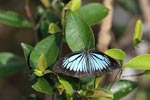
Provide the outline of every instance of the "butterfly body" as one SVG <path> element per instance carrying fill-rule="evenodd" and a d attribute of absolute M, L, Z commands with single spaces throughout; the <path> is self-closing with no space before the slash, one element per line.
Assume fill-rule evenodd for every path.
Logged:
<path fill-rule="evenodd" d="M 58 61 L 54 66 L 53 68 L 56 72 L 71 76 L 76 77 L 94 76 L 99 76 L 109 72 L 119 67 L 119 65 L 117 61 L 105 54 L 101 52 L 94 50 L 83 50 L 85 51 L 81 51 L 69 54 L 63 58 Z"/>

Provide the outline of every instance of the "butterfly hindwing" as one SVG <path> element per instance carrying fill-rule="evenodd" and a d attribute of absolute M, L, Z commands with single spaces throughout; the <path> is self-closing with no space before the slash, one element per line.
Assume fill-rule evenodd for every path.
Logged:
<path fill-rule="evenodd" d="M 90 63 L 91 69 L 91 74 L 97 76 L 102 75 L 111 71 L 117 68 L 119 68 L 119 66 L 118 62 L 114 59 L 105 54 L 104 53 L 93 50 L 89 51 L 90 58 L 89 56 L 90 60 L 89 59 Z"/>
<path fill-rule="evenodd" d="M 91 75 L 97 76 L 102 75 L 111 71 L 119 67 L 119 65 L 117 61 L 105 54 L 104 53 L 93 50 L 88 50 L 90 51 L 83 51 L 72 53 L 66 56 L 60 60 L 56 63 L 53 69 L 57 72 L 59 73 L 63 73 L 63 74 L 75 77 L 83 77 Z"/>

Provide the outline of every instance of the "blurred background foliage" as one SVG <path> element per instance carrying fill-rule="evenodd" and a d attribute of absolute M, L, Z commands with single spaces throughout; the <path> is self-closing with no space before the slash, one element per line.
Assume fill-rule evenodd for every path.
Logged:
<path fill-rule="evenodd" d="M 150 53 L 150 11 L 149 13 L 150 7 L 150 1 L 148 0 L 112 0 L 113 2 L 113 7 L 112 26 L 111 30 L 112 34 L 112 39 L 110 47 L 114 47 L 119 48 L 123 50 L 127 53 L 127 60 L 137 55 L 145 53 Z M 32 28 L 21 28 L 13 27 L 13 26 L 0 23 L 0 52 L 10 52 L 16 55 L 14 55 L 7 53 L 8 58 L 5 59 L 15 58 L 16 60 L 14 61 L 19 61 L 21 66 L 25 66 L 24 60 L 22 60 L 23 56 L 23 52 L 21 48 L 20 43 L 24 42 L 25 43 L 30 44 L 34 46 L 37 40 Z M 35 94 L 34 96 L 35 91 L 31 88 L 32 84 L 27 77 L 25 69 L 20 71 L 14 70 L 14 73 L 6 76 L 1 76 L 0 79 L 0 99 L 3 100 L 40 100 L 40 98 L 44 96 L 41 93 L 38 98 Z M 4 0 L 0 0 L 0 10 L 5 11 L 13 11 L 17 12 L 26 17 L 28 17 L 26 12 L 25 9 L 27 1 L 29 1 L 29 4 L 33 20 L 36 21 L 39 17 L 40 18 L 43 14 L 41 10 L 41 15 L 37 14 L 37 10 L 40 10 L 39 5 L 43 6 L 43 7 L 47 5 L 43 4 L 40 0 L 10 0 L 8 1 Z M 138 89 L 137 89 L 129 95 L 122 99 L 123 100 L 150 100 L 150 78 L 148 79 L 145 77 L 130 77 L 127 79 L 138 81 Z M 143 36 L 142 41 L 139 46 L 135 49 L 133 47 L 133 42 L 132 40 L 134 31 L 135 23 L 137 19 L 142 19 L 143 23 Z M 49 20 L 45 21 L 41 23 L 42 27 L 37 31 L 46 33 L 48 34 L 40 34 L 39 33 L 40 37 L 44 37 L 49 34 L 48 33 L 48 29 L 49 21 L 52 20 L 54 21 L 58 19 L 54 14 L 52 18 L 52 16 L 47 16 Z M 124 75 L 127 75 L 139 73 L 139 70 L 138 72 L 134 70 L 129 69 L 125 69 L 123 72 Z M 98 33 L 99 32 L 101 23 L 100 24 L 94 25 L 93 28 L 96 38 L 98 38 L 97 32 Z M 104 2 L 101 0 L 82 0 L 84 5 L 85 4 L 91 2 Z M 45 96 L 46 100 L 49 100 L 50 97 L 51 96 L 47 95 Z M 65 51 L 67 54 L 69 51 L 67 48 Z M 70 0 L 63 0 L 64 2 L 68 2 Z M 2 55 L 1 60 L 3 57 Z M 59 10 L 59 5 L 58 8 Z"/>

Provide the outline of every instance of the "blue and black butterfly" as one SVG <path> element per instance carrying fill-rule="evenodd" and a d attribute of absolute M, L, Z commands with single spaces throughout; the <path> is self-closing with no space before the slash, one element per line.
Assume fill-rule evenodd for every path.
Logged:
<path fill-rule="evenodd" d="M 82 51 L 76 52 L 69 54 L 63 58 L 61 59 L 54 65 L 53 69 L 55 72 L 64 74 L 69 76 L 76 77 L 94 76 L 99 76 L 107 73 L 110 72 L 115 69 L 119 68 L 119 64 L 116 60 L 105 54 L 101 52 L 94 50 L 86 50 Z"/>

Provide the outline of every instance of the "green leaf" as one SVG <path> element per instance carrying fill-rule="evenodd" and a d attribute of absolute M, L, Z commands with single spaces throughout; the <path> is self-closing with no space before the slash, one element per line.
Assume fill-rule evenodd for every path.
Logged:
<path fill-rule="evenodd" d="M 106 51 L 105 50 L 105 54 L 106 54 L 115 59 L 119 60 L 124 61 L 126 55 L 125 52 L 119 49 L 110 49 Z"/>
<path fill-rule="evenodd" d="M 28 57 L 33 49 L 33 47 L 27 44 L 23 43 L 21 43 L 21 48 L 22 46 L 24 54 L 26 61 L 28 61 Z"/>
<path fill-rule="evenodd" d="M 134 36 L 134 46 L 136 46 L 141 42 L 143 31 L 142 21 L 140 20 L 139 19 L 136 23 L 135 27 Z"/>
<path fill-rule="evenodd" d="M 7 11 L 0 11 L 0 22 L 6 24 L 16 27 L 22 28 L 20 27 L 30 28 L 31 27 L 31 23 L 23 16 L 15 12 Z"/>
<path fill-rule="evenodd" d="M 46 59 L 44 54 L 42 53 L 38 61 L 38 68 L 37 66 L 34 70 L 35 75 L 39 76 L 43 76 L 45 71 L 48 66 L 47 65 Z"/>
<path fill-rule="evenodd" d="M 84 20 L 83 20 L 78 16 L 74 13 L 70 11 L 67 12 L 66 21 L 66 33 L 65 35 L 67 43 L 72 51 L 79 51 L 85 49 L 93 49 L 94 47 L 94 38 L 93 33 L 91 29 L 86 23 Z"/>
<path fill-rule="evenodd" d="M 89 25 L 92 25 L 101 21 L 103 20 L 101 19 L 103 19 L 108 15 L 108 11 L 109 11 L 105 6 L 99 3 L 91 3 L 89 4 L 88 4 L 82 7 L 77 11 L 78 15 L 82 17 Z"/>
<path fill-rule="evenodd" d="M 66 92 L 67 100 L 73 100 L 73 95 L 74 91 L 72 85 L 67 81 L 61 78 L 59 78 L 59 81 L 64 88 L 65 92 Z"/>
<path fill-rule="evenodd" d="M 56 33 L 61 32 L 61 29 L 57 26 L 58 25 L 54 23 L 50 23 L 48 30 L 48 32 L 52 34 Z"/>
<path fill-rule="evenodd" d="M 116 81 L 111 88 L 110 91 L 113 91 L 111 92 L 115 95 L 114 96 L 113 100 L 119 100 L 123 97 L 130 93 L 131 92 L 137 87 L 137 83 L 132 81 L 126 80 L 118 80 L 120 81 Z"/>
<path fill-rule="evenodd" d="M 135 69 L 140 70 L 150 70 L 150 54 L 143 54 L 141 55 L 136 57 L 130 60 L 126 63 L 123 65 L 123 66 Z"/>
<path fill-rule="evenodd" d="M 14 55 L 14 54 L 6 52 L 2 52 L 4 53 L 0 53 L 0 77 L 4 76 L 8 76 L 9 75 L 14 74 L 19 71 L 22 70 L 25 66 L 25 61 L 19 57 Z"/>
<path fill-rule="evenodd" d="M 87 90 L 86 93 L 86 97 L 95 98 L 108 98 L 113 99 L 113 95 L 110 91 L 102 89 L 97 89 L 93 90 Z"/>
<path fill-rule="evenodd" d="M 102 80 L 104 77 L 105 76 L 96 76 L 94 82 L 94 87 L 95 89 L 98 88 L 99 84 Z"/>
<path fill-rule="evenodd" d="M 33 89 L 39 92 L 50 94 L 54 93 L 53 92 L 53 89 L 49 84 L 47 80 L 41 77 L 37 79 L 39 80 L 33 85 L 32 86 Z"/>
<path fill-rule="evenodd" d="M 39 59 L 38 64 L 38 69 L 42 71 L 45 71 L 47 67 L 47 64 L 46 59 L 44 54 L 42 53 Z"/>
<path fill-rule="evenodd" d="M 67 4 L 67 8 L 74 12 L 75 11 L 77 11 L 81 6 L 81 0 L 72 0 Z"/>
<path fill-rule="evenodd" d="M 45 56 L 47 64 L 47 66 L 51 66 L 55 62 L 58 55 L 58 49 L 55 37 L 55 35 L 50 35 L 50 36 L 44 39 L 37 44 L 34 49 L 31 53 L 30 59 L 32 67 L 36 67 L 38 66 L 38 62 L 40 55 L 41 57 L 42 52 Z"/>

